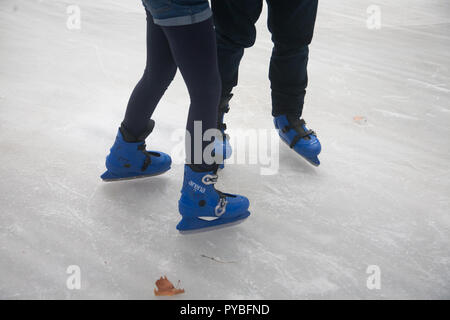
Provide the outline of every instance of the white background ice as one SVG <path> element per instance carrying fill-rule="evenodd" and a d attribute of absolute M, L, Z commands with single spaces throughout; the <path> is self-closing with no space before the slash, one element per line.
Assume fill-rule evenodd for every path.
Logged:
<path fill-rule="evenodd" d="M 310 82 L 304 115 L 310 127 L 317 131 L 323 146 L 320 168 L 313 168 L 285 146 L 280 144 L 280 167 L 277 175 L 261 177 L 258 165 L 229 165 L 220 175 L 220 189 L 249 196 L 252 216 L 240 226 L 196 235 L 181 235 L 174 229 L 179 219 L 177 204 L 182 177 L 183 165 L 176 165 L 165 175 L 146 180 L 105 184 L 100 179 L 106 155 L 120 123 L 130 92 L 142 73 L 145 61 L 145 16 L 140 1 L 100 0 L 93 1 L 1 0 L 0 13 L 0 299 L 49 298 L 127 298 L 152 299 L 155 280 L 166 274 L 175 284 L 179 278 L 186 293 L 176 298 L 219 299 L 406 298 L 450 298 L 450 69 L 450 2 L 443 0 L 372 0 L 321 1 L 309 68 Z M 246 51 L 227 123 L 230 128 L 272 128 L 270 93 L 267 77 L 271 45 L 264 12 L 258 23 L 258 39 L 254 47 Z M 148 141 L 150 148 L 169 152 L 176 143 L 170 140 L 172 132 L 185 126 L 189 97 L 179 74 L 153 115 L 158 125 Z M 68 4 L 81 7 L 81 30 L 69 30 L 66 26 Z M 381 30 L 369 30 L 366 24 L 368 7 L 374 3 L 381 8 Z M 368 265 L 378 265 L 381 270 L 381 290 L 369 290 L 366 285 Z M 81 269 L 81 290 L 67 290 L 67 266 L 78 265 Z M 201 255 L 233 262 L 220 264 Z M 353 121 L 356 115 L 366 120 Z"/>

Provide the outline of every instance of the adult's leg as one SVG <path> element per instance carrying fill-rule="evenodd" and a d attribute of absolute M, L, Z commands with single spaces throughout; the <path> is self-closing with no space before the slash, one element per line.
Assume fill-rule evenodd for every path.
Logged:
<path fill-rule="evenodd" d="M 204 133 L 207 130 L 216 128 L 217 115 L 217 107 L 220 98 L 221 84 L 217 60 L 217 54 L 216 41 L 212 19 L 212 17 L 202 22 L 181 26 L 162 27 L 163 30 L 169 42 L 172 54 L 177 65 L 183 77 L 188 89 L 191 101 L 186 128 L 190 135 L 191 140 L 187 142 L 187 148 L 186 153 L 188 162 L 200 165 L 203 169 L 207 170 L 213 167 L 213 163 L 207 163 L 203 157 L 203 150 L 209 142 L 195 143 L 201 141 Z M 196 121 L 200 122 L 202 127 L 201 131 L 194 130 L 194 125 Z"/>
<path fill-rule="evenodd" d="M 154 24 L 152 16 L 147 10 L 147 64 L 143 75 L 131 94 L 123 122 L 123 126 L 136 138 L 145 133 L 150 119 L 157 105 L 164 93 L 176 74 L 177 67 L 172 56 L 168 41 L 160 26 Z"/>
<path fill-rule="evenodd" d="M 284 114 L 290 114 L 299 118 L 302 113 L 307 84 L 308 82 L 307 67 L 309 52 L 309 48 L 313 35 L 318 3 L 318 0 L 267 0 L 268 6 L 268 26 L 269 30 L 272 34 L 272 40 L 274 44 L 270 65 L 269 77 L 271 82 L 272 94 L 272 112 L 273 116 L 278 116 Z"/>
<path fill-rule="evenodd" d="M 256 37 L 256 30 L 254 26 L 260 15 L 262 8 L 262 0 L 211 0 L 217 41 L 219 69 L 222 82 L 222 97 L 228 96 L 237 84 L 239 64 L 244 53 L 244 48 L 250 47 L 254 44 Z"/>

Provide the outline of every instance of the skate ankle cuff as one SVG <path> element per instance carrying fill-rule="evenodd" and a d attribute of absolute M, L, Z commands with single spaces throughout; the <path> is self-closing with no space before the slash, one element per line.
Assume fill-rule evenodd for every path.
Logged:
<path fill-rule="evenodd" d="M 137 136 L 133 135 L 128 129 L 124 123 L 123 121 L 119 129 L 123 137 L 126 142 L 134 143 L 135 142 L 143 142 L 150 135 L 153 130 L 155 125 L 155 121 L 151 119 L 150 119 L 144 132 Z"/>
<path fill-rule="evenodd" d="M 216 172 L 218 168 L 218 164 L 210 164 L 212 165 L 204 164 L 186 164 L 192 171 L 197 172 Z"/>

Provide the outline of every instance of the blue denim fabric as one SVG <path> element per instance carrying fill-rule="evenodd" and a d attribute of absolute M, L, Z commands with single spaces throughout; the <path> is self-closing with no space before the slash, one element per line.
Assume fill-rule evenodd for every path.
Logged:
<path fill-rule="evenodd" d="M 212 13 L 207 0 L 142 0 L 145 7 L 151 14 L 155 24 L 162 26 L 176 26 L 194 24 L 205 20 L 211 17 Z"/>

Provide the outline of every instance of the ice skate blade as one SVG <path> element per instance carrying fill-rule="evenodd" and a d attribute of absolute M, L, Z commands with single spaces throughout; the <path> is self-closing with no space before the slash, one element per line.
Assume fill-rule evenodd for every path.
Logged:
<path fill-rule="evenodd" d="M 227 219 L 219 219 L 211 221 L 207 221 L 196 218 L 183 218 L 177 226 L 179 233 L 184 235 L 201 233 L 230 227 L 238 225 L 245 221 L 250 215 L 249 210 L 241 215 L 229 222 L 227 222 Z M 197 227 L 189 228 L 183 228 L 183 223 L 195 223 Z"/>
<path fill-rule="evenodd" d="M 313 166 L 315 167 L 319 167 L 320 163 L 321 162 L 316 163 L 307 158 L 303 156 L 301 156 L 301 157 Z"/>
<path fill-rule="evenodd" d="M 290 148 L 290 144 L 282 137 L 280 136 L 281 139 L 287 146 L 297 154 L 299 155 L 310 164 L 315 167 L 319 167 L 320 163 L 320 161 L 319 163 L 315 163 L 306 157 L 298 153 L 294 150 L 291 148 Z M 317 160 L 318 161 L 319 161 L 318 159 L 316 156 Z"/>
<path fill-rule="evenodd" d="M 162 174 L 170 170 L 170 166 L 167 170 L 160 172 L 152 174 L 126 177 L 119 177 L 108 171 L 101 175 L 101 179 L 105 182 L 125 181 L 132 180 L 147 178 L 157 176 Z"/>

